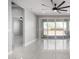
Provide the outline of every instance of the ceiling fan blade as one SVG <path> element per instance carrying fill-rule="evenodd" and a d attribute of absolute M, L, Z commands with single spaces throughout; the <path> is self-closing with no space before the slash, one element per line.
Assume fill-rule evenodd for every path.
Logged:
<path fill-rule="evenodd" d="M 68 11 L 66 10 L 58 10 L 61 11 Z"/>
<path fill-rule="evenodd" d="M 59 10 L 56 11 L 60 14 L 61 14 L 59 11 Z"/>
<path fill-rule="evenodd" d="M 58 8 L 66 2 L 64 1 L 59 5 L 56 7 Z"/>
<path fill-rule="evenodd" d="M 58 7 L 59 10 L 65 8 L 69 8 L 71 6 L 67 6 L 59 8 Z"/>
<path fill-rule="evenodd" d="M 51 7 L 46 5 L 44 5 L 46 4 L 42 4 L 40 5 L 47 7 Z"/>

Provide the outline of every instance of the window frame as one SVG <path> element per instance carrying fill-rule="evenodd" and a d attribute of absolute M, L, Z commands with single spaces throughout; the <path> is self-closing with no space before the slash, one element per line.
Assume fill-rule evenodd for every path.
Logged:
<path fill-rule="evenodd" d="M 53 39 L 57 38 L 58 39 L 64 39 L 62 38 L 66 39 L 70 38 L 70 34 L 69 27 L 69 20 L 67 19 L 42 19 L 42 25 L 41 23 L 42 27 L 41 25 L 42 29 L 41 34 L 41 38 L 46 38 Z M 54 23 L 59 22 L 66 22 L 66 27 L 67 25 L 66 31 L 68 34 L 60 36 L 57 36 L 55 33 L 55 36 L 48 36 L 44 35 L 44 31 L 43 24 L 45 22 L 56 22 Z M 56 28 L 56 23 L 55 25 L 55 30 Z M 56 33 L 56 30 L 55 31 Z"/>

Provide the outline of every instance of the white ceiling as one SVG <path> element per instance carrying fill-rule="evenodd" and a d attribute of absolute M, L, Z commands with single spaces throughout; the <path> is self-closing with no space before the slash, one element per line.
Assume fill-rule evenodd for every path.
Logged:
<path fill-rule="evenodd" d="M 20 2 L 20 4 L 21 4 L 29 10 L 36 14 L 37 15 L 69 15 L 70 13 L 70 8 L 67 8 L 65 9 L 69 11 L 65 12 L 61 12 L 60 14 L 57 12 L 55 12 L 51 10 L 52 6 L 51 1 L 49 0 L 16 0 Z M 64 0 L 66 1 L 65 4 L 61 5 L 63 6 L 61 7 L 66 6 L 70 5 L 70 0 Z M 56 2 L 58 6 L 62 1 L 65 1 L 63 0 L 54 0 L 55 4 Z M 51 8 L 40 5 L 43 4 L 50 6 Z"/>

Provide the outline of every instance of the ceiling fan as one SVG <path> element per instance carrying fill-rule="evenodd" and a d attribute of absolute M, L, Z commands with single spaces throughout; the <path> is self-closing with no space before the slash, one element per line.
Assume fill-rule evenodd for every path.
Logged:
<path fill-rule="evenodd" d="M 62 3 L 57 6 L 57 4 L 52 1 L 54 0 L 51 0 L 51 2 L 53 6 L 53 8 L 50 8 L 54 11 L 58 11 L 56 12 L 60 13 L 60 11 L 68 11 L 63 9 L 68 8 L 71 6 L 67 6 L 61 7 L 66 1 L 62 1 Z M 50 7 L 44 4 L 40 4 L 46 7 Z"/>

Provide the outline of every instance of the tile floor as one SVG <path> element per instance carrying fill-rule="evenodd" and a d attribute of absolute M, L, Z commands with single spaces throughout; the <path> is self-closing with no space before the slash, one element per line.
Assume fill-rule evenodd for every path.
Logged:
<path fill-rule="evenodd" d="M 9 59 L 70 59 L 69 49 L 68 51 L 68 49 L 62 50 L 55 50 L 57 51 L 50 49 L 52 50 L 46 49 L 44 49 L 44 41 L 42 39 L 41 41 L 37 41 L 33 43 L 26 47 L 20 47 L 14 50 L 13 54 L 11 55 L 9 55 Z"/>

